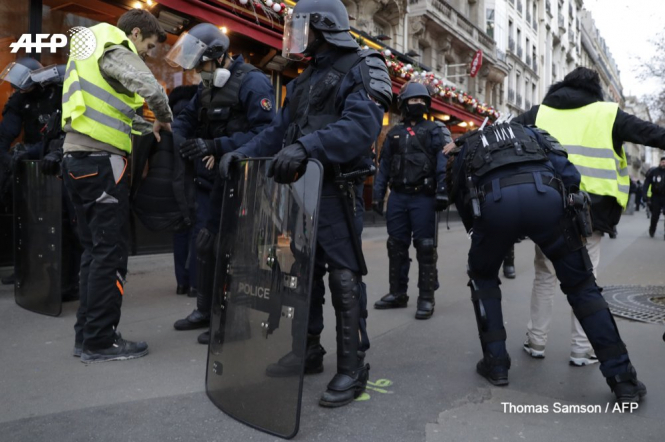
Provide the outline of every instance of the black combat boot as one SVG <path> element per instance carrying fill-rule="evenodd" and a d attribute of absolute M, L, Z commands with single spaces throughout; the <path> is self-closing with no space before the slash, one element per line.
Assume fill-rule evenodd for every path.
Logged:
<path fill-rule="evenodd" d="M 515 254 L 514 253 L 514 246 L 512 246 L 508 253 L 504 258 L 503 263 L 503 272 L 505 277 L 509 279 L 513 279 L 516 277 L 516 273 L 514 263 Z"/>
<path fill-rule="evenodd" d="M 205 292 L 194 289 L 190 291 L 195 292 L 197 299 L 197 309 L 185 318 L 177 321 L 174 325 L 174 329 L 182 331 L 187 330 L 191 330 L 209 327 L 210 321 L 211 302 L 212 304 L 211 296 L 207 296 Z"/>
<path fill-rule="evenodd" d="M 405 293 L 399 294 L 388 293 L 388 294 L 382 297 L 379 301 L 375 302 L 374 307 L 377 309 L 386 309 L 403 308 L 407 307 L 407 305 L 409 298 Z"/>
<path fill-rule="evenodd" d="M 632 365 L 629 365 L 629 371 L 622 374 L 606 378 L 606 380 L 612 391 L 615 395 L 618 403 L 639 402 L 647 393 L 646 387 L 642 382 L 637 379 L 635 370 Z"/>
<path fill-rule="evenodd" d="M 329 383 L 319 402 L 320 406 L 330 408 L 340 407 L 348 404 L 358 397 L 365 391 L 369 375 L 370 365 L 364 363 L 365 352 L 358 351 L 355 363 L 356 367 L 354 370 L 346 370 L 342 371 L 338 365 L 338 372 Z"/>
<path fill-rule="evenodd" d="M 406 307 L 409 299 L 406 293 L 402 292 L 400 285 L 400 275 L 402 267 L 408 259 L 408 245 L 393 237 L 388 237 L 387 246 L 389 261 L 389 276 L 390 292 L 374 304 L 375 309 L 385 309 L 402 308 Z"/>
<path fill-rule="evenodd" d="M 306 350 L 304 374 L 315 374 L 323 372 L 323 358 L 326 353 L 325 349 L 320 344 L 320 335 L 307 335 L 307 346 Z M 302 357 L 296 354 L 296 351 L 291 351 L 281 358 L 275 363 L 269 365 L 266 369 L 266 375 L 272 377 L 286 377 L 299 375 L 302 362 Z"/>
<path fill-rule="evenodd" d="M 435 302 L 434 297 L 434 292 L 421 292 L 418 298 L 417 303 L 417 310 L 415 316 L 416 319 L 429 319 L 433 314 Z"/>
<path fill-rule="evenodd" d="M 508 385 L 508 371 L 511 365 L 511 361 L 508 355 L 502 358 L 494 358 L 489 353 L 485 353 L 483 358 L 477 364 L 477 372 L 484 377 L 491 383 L 496 386 L 504 386 Z"/>
<path fill-rule="evenodd" d="M 206 345 L 208 345 L 210 341 L 210 330 L 209 330 L 205 332 L 204 332 L 198 336 L 197 340 L 199 344 Z"/>

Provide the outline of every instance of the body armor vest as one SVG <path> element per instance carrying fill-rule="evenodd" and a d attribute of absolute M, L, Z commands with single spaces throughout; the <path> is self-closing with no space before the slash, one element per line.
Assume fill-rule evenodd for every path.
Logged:
<path fill-rule="evenodd" d="M 285 146 L 292 144 L 303 136 L 324 128 L 328 125 L 340 120 L 343 109 L 336 106 L 336 98 L 343 79 L 346 75 L 364 56 L 356 52 L 350 52 L 340 58 L 324 72 L 316 83 L 311 83 L 311 78 L 314 68 L 310 65 L 298 79 L 289 106 L 289 113 L 292 121 L 287 129 L 284 141 Z M 348 164 L 340 165 L 343 173 L 362 167 L 362 164 Z M 334 178 L 334 172 L 331 167 L 326 167 L 324 171 L 325 179 Z M 369 148 L 364 158 L 369 159 L 371 155 Z M 358 88 L 364 88 L 363 84 L 359 84 Z"/>
<path fill-rule="evenodd" d="M 661 196 L 665 195 L 665 170 L 658 167 L 654 172 L 652 178 L 651 190 L 653 195 Z"/>
<path fill-rule="evenodd" d="M 198 138 L 212 139 L 231 135 L 237 132 L 246 132 L 250 129 L 245 110 L 240 102 L 239 94 L 244 76 L 250 72 L 261 70 L 249 64 L 245 63 L 237 67 L 226 84 L 222 88 L 210 87 L 203 88 L 201 93 L 199 115 L 199 124 Z"/>
<path fill-rule="evenodd" d="M 56 112 L 60 111 L 61 107 L 62 87 L 51 86 L 38 93 L 29 94 L 21 111 L 24 128 L 24 143 L 29 145 L 37 143 L 43 140 L 49 121 Z"/>
<path fill-rule="evenodd" d="M 436 153 L 431 148 L 431 132 L 438 128 L 435 122 L 423 121 L 412 127 L 408 127 L 402 124 L 395 127 L 388 134 L 392 156 L 390 167 L 390 184 L 392 189 L 402 192 L 411 193 L 424 191 L 433 193 L 436 189 Z"/>
<path fill-rule="evenodd" d="M 505 123 L 487 128 L 482 131 L 475 131 L 465 140 L 467 147 L 467 174 L 482 177 L 490 172 L 505 166 L 526 163 L 544 163 L 548 161 L 547 154 L 537 141 L 529 136 L 522 125 Z"/>

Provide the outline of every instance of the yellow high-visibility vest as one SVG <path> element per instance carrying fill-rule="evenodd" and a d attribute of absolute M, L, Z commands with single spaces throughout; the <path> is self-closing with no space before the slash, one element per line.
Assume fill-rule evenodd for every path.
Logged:
<path fill-rule="evenodd" d="M 104 78 L 100 71 L 99 62 L 106 48 L 112 45 L 124 45 L 133 52 L 137 53 L 136 47 L 119 28 L 106 23 L 101 23 L 89 28 L 96 37 L 96 48 L 93 54 L 85 60 L 75 60 L 71 58 L 68 61 L 63 88 L 62 109 L 62 118 L 63 126 L 68 122 L 73 129 L 94 139 L 110 145 L 128 153 L 132 152 L 132 123 L 136 110 L 143 106 L 144 99 L 136 94 L 127 95 L 116 91 Z"/>
<path fill-rule="evenodd" d="M 545 129 L 559 141 L 569 154 L 568 158 L 576 167 L 581 175 L 581 189 L 591 194 L 614 197 L 623 208 L 627 206 L 630 184 L 626 155 L 622 149 L 622 156 L 617 155 L 613 147 L 612 132 L 618 109 L 618 104 L 606 102 L 596 102 L 580 108 L 572 109 L 555 109 L 544 105 L 540 105 L 536 120 L 536 126 Z"/>

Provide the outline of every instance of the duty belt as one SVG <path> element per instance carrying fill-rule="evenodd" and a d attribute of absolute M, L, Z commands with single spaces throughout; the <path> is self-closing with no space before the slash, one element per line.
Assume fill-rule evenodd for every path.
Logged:
<path fill-rule="evenodd" d="M 426 193 L 430 193 L 434 194 L 435 192 L 433 186 L 430 184 L 425 184 L 416 186 L 400 184 L 391 183 L 390 186 L 391 190 L 401 193 L 409 194 Z"/>
<path fill-rule="evenodd" d="M 499 181 L 499 188 L 507 187 L 522 184 L 537 184 L 533 173 L 524 173 L 518 175 L 502 178 Z M 550 175 L 541 175 L 543 185 L 548 186 L 556 190 L 560 193 L 562 193 L 562 184 L 560 180 Z M 490 182 L 478 187 L 481 199 L 493 192 L 493 183 Z"/>

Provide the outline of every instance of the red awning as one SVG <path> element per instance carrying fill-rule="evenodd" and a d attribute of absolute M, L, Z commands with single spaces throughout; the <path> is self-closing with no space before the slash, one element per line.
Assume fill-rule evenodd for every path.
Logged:
<path fill-rule="evenodd" d="M 282 33 L 265 28 L 226 9 L 221 5 L 213 5 L 205 3 L 200 0 L 157 0 L 159 3 L 172 9 L 194 17 L 204 22 L 209 22 L 218 26 L 226 26 L 231 32 L 244 35 L 259 42 L 277 49 L 282 49 Z"/>
<path fill-rule="evenodd" d="M 473 121 L 476 126 L 481 126 L 485 118 L 471 113 L 458 107 L 445 103 L 436 97 L 432 97 L 431 109 L 435 111 L 447 114 L 466 122 Z M 394 94 L 399 94 L 403 83 L 398 83 L 393 80 L 392 88 Z"/>

